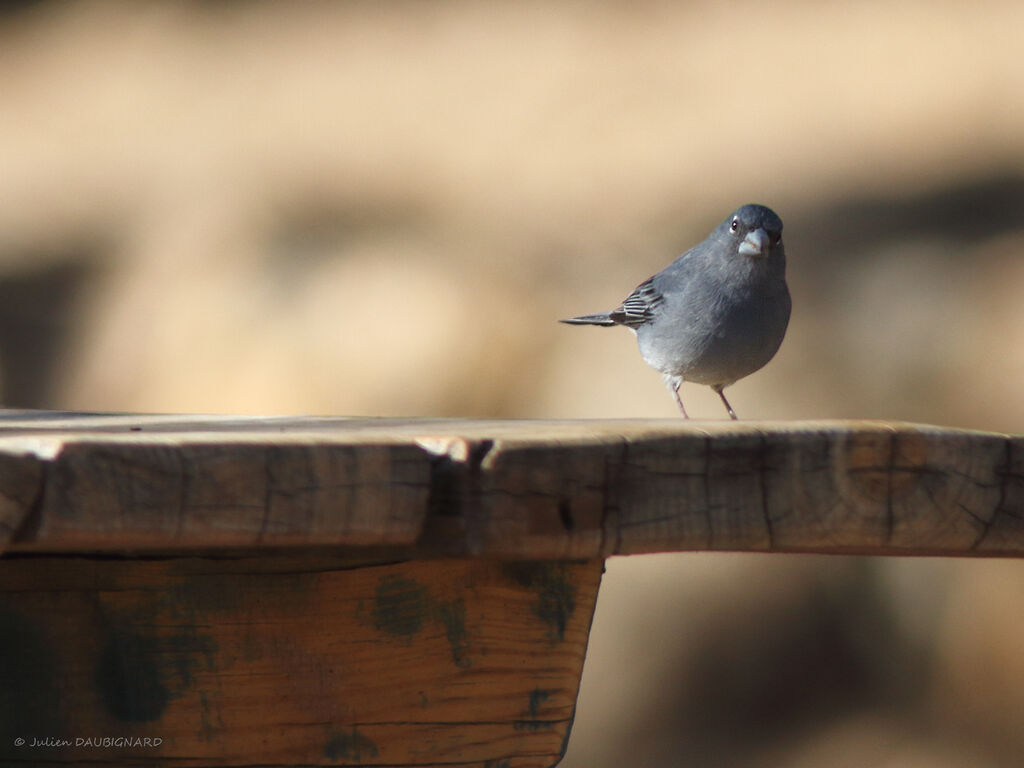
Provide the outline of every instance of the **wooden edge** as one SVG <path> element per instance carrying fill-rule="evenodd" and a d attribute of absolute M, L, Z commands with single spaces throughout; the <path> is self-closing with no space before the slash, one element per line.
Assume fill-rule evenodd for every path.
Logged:
<path fill-rule="evenodd" d="M 895 555 L 1024 556 L 1024 437 L 898 423 L 848 422 L 516 421 L 172 418 L 59 414 L 52 419 L 0 420 L 0 533 L 9 552 L 71 551 L 166 552 L 329 548 L 358 556 L 415 558 L 445 556 L 545 559 L 589 558 L 662 551 L 741 551 Z"/>

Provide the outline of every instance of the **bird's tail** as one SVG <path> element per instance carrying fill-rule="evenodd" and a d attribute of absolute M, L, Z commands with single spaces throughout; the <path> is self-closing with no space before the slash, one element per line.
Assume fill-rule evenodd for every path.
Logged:
<path fill-rule="evenodd" d="M 560 320 L 560 322 L 568 324 L 587 325 L 610 326 L 616 325 L 609 313 L 598 313 Z"/>

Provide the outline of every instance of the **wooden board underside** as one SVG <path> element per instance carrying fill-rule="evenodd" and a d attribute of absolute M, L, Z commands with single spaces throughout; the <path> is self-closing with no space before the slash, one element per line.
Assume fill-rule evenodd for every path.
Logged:
<path fill-rule="evenodd" d="M 0 760 L 68 765 L 112 763 L 239 766 L 309 765 L 476 766 L 480 768 L 527 768 L 553 765 L 562 753 L 570 727 L 602 563 L 530 562 L 506 563 L 484 560 L 433 560 L 337 570 L 305 570 L 301 558 L 285 558 L 278 564 L 186 558 L 147 560 L 21 557 L 0 562 Z M 128 739 L 103 747 L 101 739 Z"/>

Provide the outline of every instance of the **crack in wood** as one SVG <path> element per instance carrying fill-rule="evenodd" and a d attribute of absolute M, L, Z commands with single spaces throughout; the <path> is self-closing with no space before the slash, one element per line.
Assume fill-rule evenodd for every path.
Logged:
<path fill-rule="evenodd" d="M 892 542 L 895 532 L 894 505 L 893 501 L 894 485 L 894 469 L 896 457 L 898 434 L 894 431 L 890 434 L 889 441 L 889 458 L 886 470 L 886 499 L 885 522 L 885 541 L 888 545 Z"/>
<path fill-rule="evenodd" d="M 758 465 L 761 509 L 767 532 L 769 550 L 773 550 L 775 546 L 775 540 L 772 517 L 768 500 L 768 465 L 767 458 L 770 448 L 767 438 L 762 432 L 760 438 L 759 467 Z"/>
<path fill-rule="evenodd" d="M 1007 438 L 1004 443 L 1004 464 L 1002 469 L 996 468 L 995 475 L 1000 478 L 999 487 L 999 496 L 990 518 L 984 522 L 977 537 L 970 547 L 970 551 L 979 551 L 982 544 L 987 538 L 1000 514 L 1007 514 L 1006 507 L 1006 502 L 1009 484 L 1012 476 L 1011 472 L 1013 465 L 1013 442 Z"/>
<path fill-rule="evenodd" d="M 710 551 L 714 549 L 714 526 L 712 513 L 711 494 L 711 474 L 713 445 L 711 436 L 707 434 L 704 438 L 704 468 L 703 475 L 704 497 L 704 512 L 707 528 L 707 537 L 705 545 L 706 549 Z"/>
<path fill-rule="evenodd" d="M 614 452 L 610 451 L 605 456 L 603 466 L 603 481 L 599 547 L 598 553 L 602 556 L 618 554 L 621 550 L 622 528 L 620 501 L 621 489 L 620 485 L 623 468 L 628 466 L 630 442 L 627 436 L 618 433 L 618 450 Z M 614 542 L 609 550 L 608 541 L 610 529 L 614 532 Z"/>

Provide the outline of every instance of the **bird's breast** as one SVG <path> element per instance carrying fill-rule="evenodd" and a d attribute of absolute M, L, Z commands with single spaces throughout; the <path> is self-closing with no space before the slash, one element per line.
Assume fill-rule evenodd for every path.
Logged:
<path fill-rule="evenodd" d="M 638 341 L 641 353 L 647 363 L 663 373 L 680 376 L 688 381 L 710 385 L 729 385 L 764 366 L 776 353 L 785 334 L 790 314 L 790 298 L 784 282 L 738 295 L 720 292 L 716 295 L 679 295 L 666 298 L 664 310 L 654 321 L 638 329 Z"/>

